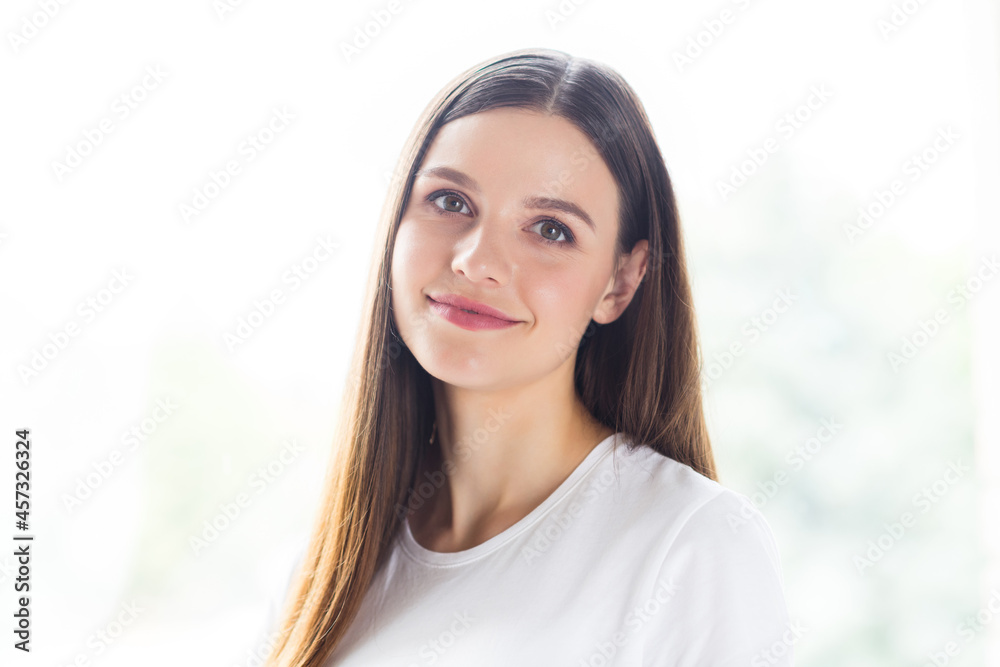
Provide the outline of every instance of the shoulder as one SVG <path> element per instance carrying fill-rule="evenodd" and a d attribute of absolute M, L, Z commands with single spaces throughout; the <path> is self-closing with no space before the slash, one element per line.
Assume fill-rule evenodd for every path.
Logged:
<path fill-rule="evenodd" d="M 689 466 L 662 454 L 646 445 L 639 445 L 631 448 L 621 443 L 609 458 L 608 464 L 636 506 L 646 508 L 677 529 L 689 525 L 691 529 L 725 526 L 724 534 L 738 534 L 741 527 L 749 527 L 751 531 L 763 531 L 770 534 L 770 527 L 748 498 L 697 472 Z"/>
<path fill-rule="evenodd" d="M 624 462 L 617 467 L 628 471 L 630 492 L 637 506 L 646 508 L 654 520 L 658 520 L 664 555 L 697 548 L 702 558 L 713 559 L 733 558 L 752 550 L 772 562 L 775 574 L 780 578 L 777 549 L 772 530 L 765 518 L 747 497 L 697 472 L 693 469 L 644 445 L 631 450 L 621 447 L 616 454 Z"/>
<path fill-rule="evenodd" d="M 658 532 L 649 557 L 656 570 L 655 580 L 650 582 L 651 590 L 669 590 L 672 594 L 661 623 L 653 623 L 646 644 L 651 656 L 662 656 L 647 664 L 730 664 L 729 659 L 751 665 L 762 647 L 785 640 L 790 628 L 778 551 L 770 525 L 748 498 L 647 447 L 627 454 L 632 497 L 643 507 L 649 526 Z M 791 646 L 786 646 L 786 658 L 790 658 Z"/>

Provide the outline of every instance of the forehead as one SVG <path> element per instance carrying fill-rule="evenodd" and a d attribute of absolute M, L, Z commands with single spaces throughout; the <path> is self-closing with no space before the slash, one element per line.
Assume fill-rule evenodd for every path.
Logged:
<path fill-rule="evenodd" d="M 556 197 L 572 201 L 588 211 L 599 227 L 617 219 L 617 186 L 611 173 L 588 137 L 571 122 L 560 116 L 513 108 L 500 108 L 465 116 L 442 126 L 422 162 L 422 171 L 443 165 L 460 170 L 476 181 L 487 196 L 510 193 L 512 197 L 534 196 Z"/>

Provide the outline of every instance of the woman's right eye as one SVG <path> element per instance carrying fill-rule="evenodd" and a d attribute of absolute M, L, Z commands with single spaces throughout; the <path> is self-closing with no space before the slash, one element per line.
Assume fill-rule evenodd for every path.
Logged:
<path fill-rule="evenodd" d="M 447 192 L 435 192 L 427 198 L 440 210 L 445 213 L 471 213 L 465 201 L 455 193 Z M 443 200 L 443 205 L 436 203 L 440 200 Z"/>

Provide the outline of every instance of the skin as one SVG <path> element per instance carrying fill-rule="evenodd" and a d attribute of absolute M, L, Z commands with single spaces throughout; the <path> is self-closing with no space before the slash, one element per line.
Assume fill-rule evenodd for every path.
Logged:
<path fill-rule="evenodd" d="M 432 377 L 436 408 L 437 431 L 428 468 L 445 472 L 445 480 L 408 518 L 413 535 L 423 547 L 443 553 L 470 549 L 511 527 L 549 497 L 600 441 L 614 433 L 591 416 L 573 389 L 576 348 L 591 319 L 604 325 L 618 318 L 634 296 L 647 267 L 648 242 L 642 239 L 615 267 L 614 244 L 618 231 L 618 190 L 612 175 L 585 134 L 563 117 L 504 107 L 463 117 L 442 127 L 425 156 L 398 229 L 391 270 L 393 317 L 405 344 Z M 468 331 L 431 311 L 428 293 L 455 293 L 499 309 L 520 323 L 505 329 Z M 593 229 L 575 216 L 556 208 L 524 208 L 521 200 L 530 195 L 556 197 L 576 204 L 592 218 Z M 470 177 L 476 187 L 426 170 L 445 165 Z M 565 243 L 572 234 L 572 244 L 550 245 L 546 239 Z M 553 218 L 567 226 L 569 234 L 552 223 Z"/>

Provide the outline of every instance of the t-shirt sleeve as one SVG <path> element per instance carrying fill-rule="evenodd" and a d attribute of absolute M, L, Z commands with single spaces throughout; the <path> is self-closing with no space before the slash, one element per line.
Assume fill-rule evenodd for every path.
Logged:
<path fill-rule="evenodd" d="M 771 529 L 763 516 L 745 496 L 726 489 L 693 512 L 667 549 L 652 596 L 669 596 L 660 607 L 662 612 L 648 618 L 643 647 L 643 667 L 791 667 L 793 646 L 803 630 L 789 620 L 778 553 Z"/>

